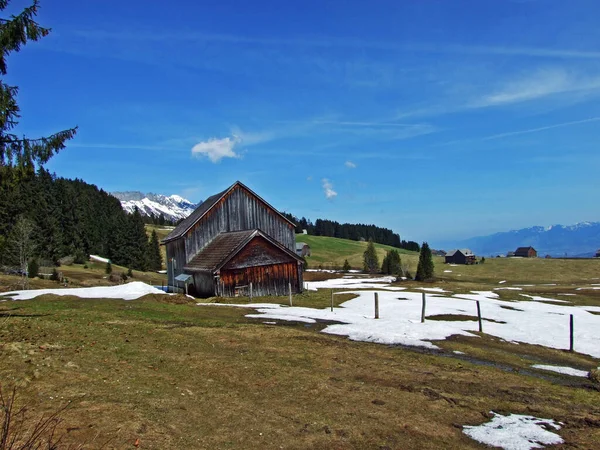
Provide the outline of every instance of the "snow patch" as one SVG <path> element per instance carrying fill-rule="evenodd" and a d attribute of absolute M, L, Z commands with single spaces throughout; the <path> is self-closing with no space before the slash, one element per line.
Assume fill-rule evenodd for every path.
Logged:
<path fill-rule="evenodd" d="M 532 368 L 544 370 L 578 377 L 582 377 L 586 378 L 590 372 L 586 371 L 580 370 L 569 367 L 563 366 L 541 365 L 531 365 Z"/>
<path fill-rule="evenodd" d="M 164 291 L 153 287 L 142 282 L 133 282 L 123 285 L 104 287 L 76 288 L 50 289 L 15 291 L 0 294 L 0 296 L 9 296 L 13 300 L 28 300 L 42 295 L 51 294 L 61 296 L 73 296 L 90 299 L 97 298 L 105 298 L 129 300 L 134 300 L 148 294 L 164 294 Z"/>
<path fill-rule="evenodd" d="M 545 445 L 554 445 L 563 443 L 564 441 L 559 435 L 546 429 L 551 428 L 555 430 L 560 430 L 561 426 L 553 420 L 549 419 L 542 419 L 531 416 L 512 414 L 508 416 L 492 413 L 496 414 L 490 422 L 477 426 L 467 426 L 463 427 L 463 432 L 471 438 L 483 444 L 508 450 L 525 450 L 541 448 Z"/>
<path fill-rule="evenodd" d="M 89 258 L 92 261 L 104 263 L 108 263 L 111 261 L 107 258 L 106 258 L 96 255 L 90 255 Z"/>

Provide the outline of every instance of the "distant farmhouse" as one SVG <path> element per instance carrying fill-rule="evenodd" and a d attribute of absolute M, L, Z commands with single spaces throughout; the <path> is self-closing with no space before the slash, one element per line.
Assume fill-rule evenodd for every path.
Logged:
<path fill-rule="evenodd" d="M 304 257 L 312 255 L 311 254 L 310 246 L 305 243 L 299 242 L 297 243 L 296 244 L 296 254 L 301 257 Z"/>
<path fill-rule="evenodd" d="M 533 258 L 537 257 L 537 252 L 533 247 L 529 246 L 530 247 L 518 247 L 514 253 L 514 257 Z"/>
<path fill-rule="evenodd" d="M 208 198 L 188 217 L 181 222 L 162 242 L 166 246 L 168 267 L 168 285 L 186 278 L 191 292 L 201 297 L 219 296 L 232 297 L 248 291 L 251 283 L 254 296 L 287 294 L 290 284 L 293 293 L 301 292 L 303 284 L 302 259 L 296 254 L 295 225 L 250 189 L 238 181 L 228 188 Z"/>
<path fill-rule="evenodd" d="M 599 248 L 596 252 L 595 257 L 600 258 L 600 250 Z"/>
<path fill-rule="evenodd" d="M 445 254 L 445 263 L 460 264 L 476 264 L 476 256 L 471 250 L 467 249 L 454 249 Z"/>

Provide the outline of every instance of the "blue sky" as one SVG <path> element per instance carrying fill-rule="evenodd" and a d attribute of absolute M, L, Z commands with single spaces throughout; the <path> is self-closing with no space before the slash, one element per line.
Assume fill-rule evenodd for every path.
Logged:
<path fill-rule="evenodd" d="M 528 0 L 418 1 L 238 1 L 78 0 L 43 1 L 38 21 L 54 29 L 51 35 L 10 58 L 8 81 L 20 85 L 19 99 L 23 114 L 19 131 L 35 137 L 79 124 L 79 135 L 47 167 L 61 176 L 81 178 L 106 190 L 133 190 L 181 195 L 197 202 L 240 179 L 277 207 L 300 216 L 376 224 L 394 229 L 407 239 L 433 242 L 528 226 L 600 220 L 600 151 L 600 3 L 596 1 Z M 13 8 L 26 3 L 13 0 Z"/>

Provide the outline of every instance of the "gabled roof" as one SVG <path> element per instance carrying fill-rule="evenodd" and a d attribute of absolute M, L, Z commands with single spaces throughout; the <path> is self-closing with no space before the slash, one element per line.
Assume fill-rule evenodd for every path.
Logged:
<path fill-rule="evenodd" d="M 228 188 L 220 192 L 209 197 L 196 208 L 193 212 L 171 231 L 168 236 L 163 239 L 161 243 L 166 243 L 182 237 L 200 220 L 224 197 L 238 186 L 243 188 L 257 198 L 269 208 L 276 212 L 280 217 L 295 227 L 295 224 L 288 219 L 245 185 L 239 181 L 237 181 Z"/>
<path fill-rule="evenodd" d="M 517 253 L 526 253 L 531 249 L 535 251 L 535 249 L 533 247 L 529 246 L 527 247 L 520 247 L 514 252 Z"/>
<path fill-rule="evenodd" d="M 255 237 L 260 236 L 297 261 L 302 261 L 296 254 L 292 252 L 256 228 L 255 230 L 250 230 L 221 233 L 194 257 L 183 269 L 193 272 L 214 272 L 220 269 L 238 253 Z"/>
<path fill-rule="evenodd" d="M 459 252 L 463 254 L 465 256 L 475 256 L 473 252 L 469 249 L 454 249 L 452 250 L 451 250 L 444 256 L 449 257 L 456 255 L 454 254 L 458 252 Z"/>

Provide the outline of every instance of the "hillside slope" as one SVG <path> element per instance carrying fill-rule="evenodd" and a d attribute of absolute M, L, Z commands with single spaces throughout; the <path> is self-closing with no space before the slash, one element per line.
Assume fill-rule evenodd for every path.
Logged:
<path fill-rule="evenodd" d="M 298 234 L 296 237 L 296 242 L 306 242 L 311 248 L 311 256 L 306 258 L 310 268 L 316 268 L 321 265 L 325 268 L 341 267 L 347 258 L 353 269 L 362 269 L 363 265 L 363 254 L 367 247 L 367 242 L 362 242 L 330 237 Z M 380 263 L 381 263 L 387 251 L 394 249 L 400 253 L 402 261 L 409 263 L 409 270 L 411 273 L 416 271 L 419 253 L 380 244 L 375 244 Z"/>

